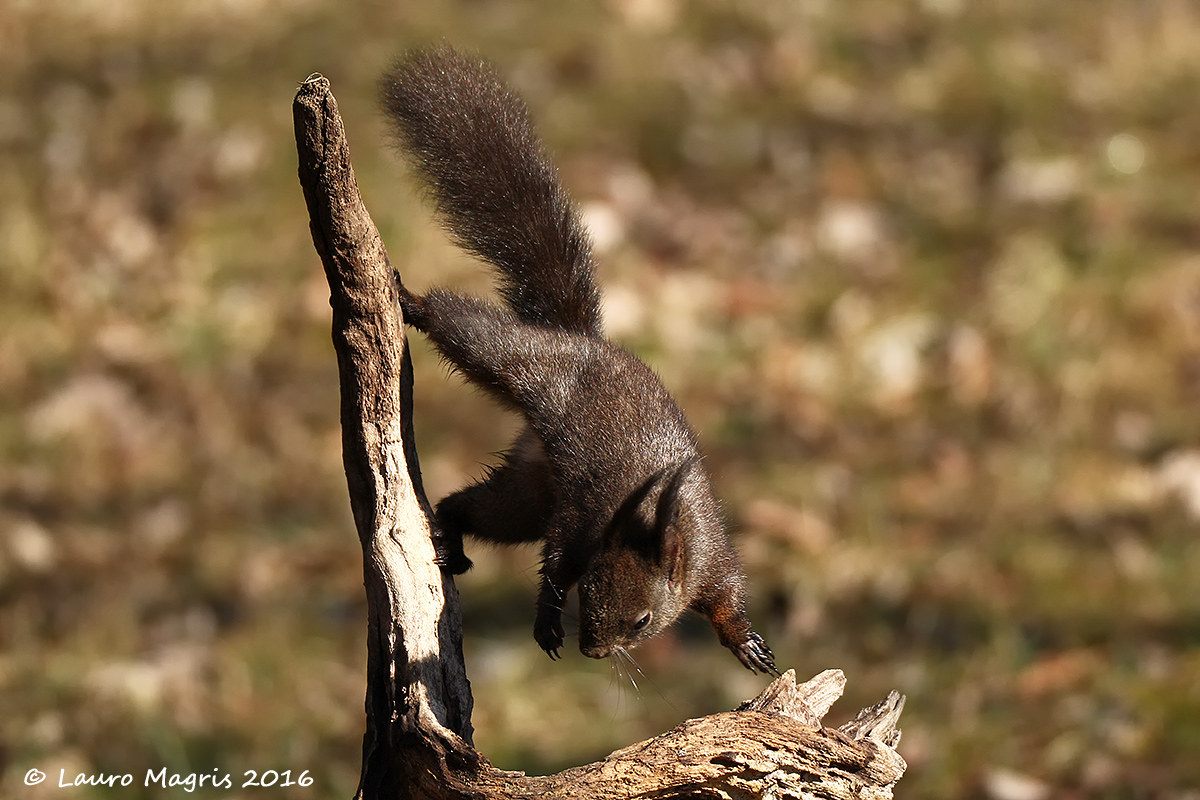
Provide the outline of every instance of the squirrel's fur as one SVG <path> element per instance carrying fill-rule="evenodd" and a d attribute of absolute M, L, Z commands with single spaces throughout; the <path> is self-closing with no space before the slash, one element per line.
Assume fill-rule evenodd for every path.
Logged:
<path fill-rule="evenodd" d="M 456 243 L 496 267 L 505 308 L 439 288 L 418 296 L 400 285 L 400 303 L 406 321 L 426 333 L 440 353 L 473 383 L 523 415 L 526 424 L 501 463 L 485 478 L 438 503 L 436 545 L 440 564 L 455 573 L 470 568 L 462 549 L 462 534 L 500 543 L 542 541 L 542 564 L 534 636 L 553 658 L 564 641 L 561 617 L 566 592 L 578 583 L 580 602 L 580 650 L 597 659 L 636 645 L 665 628 L 689 607 L 710 619 L 720 639 L 748 668 L 775 673 L 772 654 L 743 613 L 745 579 L 720 517 L 693 431 L 657 377 L 644 363 L 603 337 L 589 238 L 534 131 L 523 103 L 480 61 L 445 47 L 406 54 L 382 79 L 382 102 L 398 142 L 427 187 L 440 218 Z"/>

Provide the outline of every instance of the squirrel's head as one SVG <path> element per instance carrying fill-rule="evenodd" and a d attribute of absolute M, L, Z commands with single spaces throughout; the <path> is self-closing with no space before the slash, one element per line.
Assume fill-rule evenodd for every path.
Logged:
<path fill-rule="evenodd" d="M 696 462 L 694 457 L 656 473 L 631 492 L 614 514 L 604 531 L 601 546 L 579 583 L 580 613 L 579 639 L 581 652 L 588 657 L 603 658 L 621 649 L 629 649 L 652 637 L 672 623 L 685 609 L 684 583 L 688 556 L 683 528 L 691 516 L 685 509 L 687 480 Z"/>

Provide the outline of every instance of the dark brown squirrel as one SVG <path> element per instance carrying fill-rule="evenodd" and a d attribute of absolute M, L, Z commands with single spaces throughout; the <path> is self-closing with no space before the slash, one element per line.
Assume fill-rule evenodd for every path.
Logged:
<path fill-rule="evenodd" d="M 428 336 L 442 356 L 474 384 L 523 416 L 526 424 L 501 462 L 482 480 L 446 497 L 436 506 L 435 548 L 440 566 L 455 574 L 472 566 L 463 551 L 463 534 L 498 543 L 543 542 L 534 638 L 554 660 L 563 642 L 562 612 L 567 592 L 578 583 L 580 651 L 599 659 L 640 644 L 663 630 L 688 608 L 709 618 L 720 640 L 749 669 L 778 675 L 771 650 L 751 627 L 744 610 L 745 577 L 722 522 L 694 435 L 677 405 L 648 366 L 604 337 L 589 237 L 535 133 L 524 105 L 482 61 L 444 47 L 412 52 L 401 58 L 381 80 L 382 103 L 398 142 L 431 193 L 439 217 L 457 244 L 496 267 L 505 308 L 438 288 L 419 296 L 398 285 L 403 318 Z"/>

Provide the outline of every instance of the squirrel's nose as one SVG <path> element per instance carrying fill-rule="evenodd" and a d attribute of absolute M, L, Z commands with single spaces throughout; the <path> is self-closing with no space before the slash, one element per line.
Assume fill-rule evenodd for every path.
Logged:
<path fill-rule="evenodd" d="M 587 657 L 595 659 L 602 659 L 608 657 L 612 651 L 611 647 L 600 645 L 589 645 L 585 646 L 581 644 L 581 652 Z"/>

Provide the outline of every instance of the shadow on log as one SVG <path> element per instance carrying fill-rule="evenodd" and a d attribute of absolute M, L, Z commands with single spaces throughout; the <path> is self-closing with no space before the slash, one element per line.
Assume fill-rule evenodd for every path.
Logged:
<path fill-rule="evenodd" d="M 463 662 L 461 617 L 454 580 L 434 566 L 429 507 L 421 482 L 411 420 L 412 371 L 391 268 L 381 239 L 359 195 L 341 119 L 327 79 L 315 74 L 302 84 L 293 104 L 300 179 L 309 212 L 311 233 L 330 285 L 333 340 L 338 362 L 344 461 L 352 509 L 363 551 L 368 610 L 366 726 L 358 798 L 411 798 L 660 797 L 745 798 L 749 797 L 888 798 L 907 765 L 894 749 L 901 735 L 896 726 L 904 699 L 895 692 L 839 729 L 823 728 L 820 720 L 845 687 L 842 672 L 831 669 L 800 685 L 790 670 L 738 710 L 690 720 L 659 736 L 618 751 L 600 761 L 544 777 L 499 770 L 472 747 L 471 693 Z"/>

